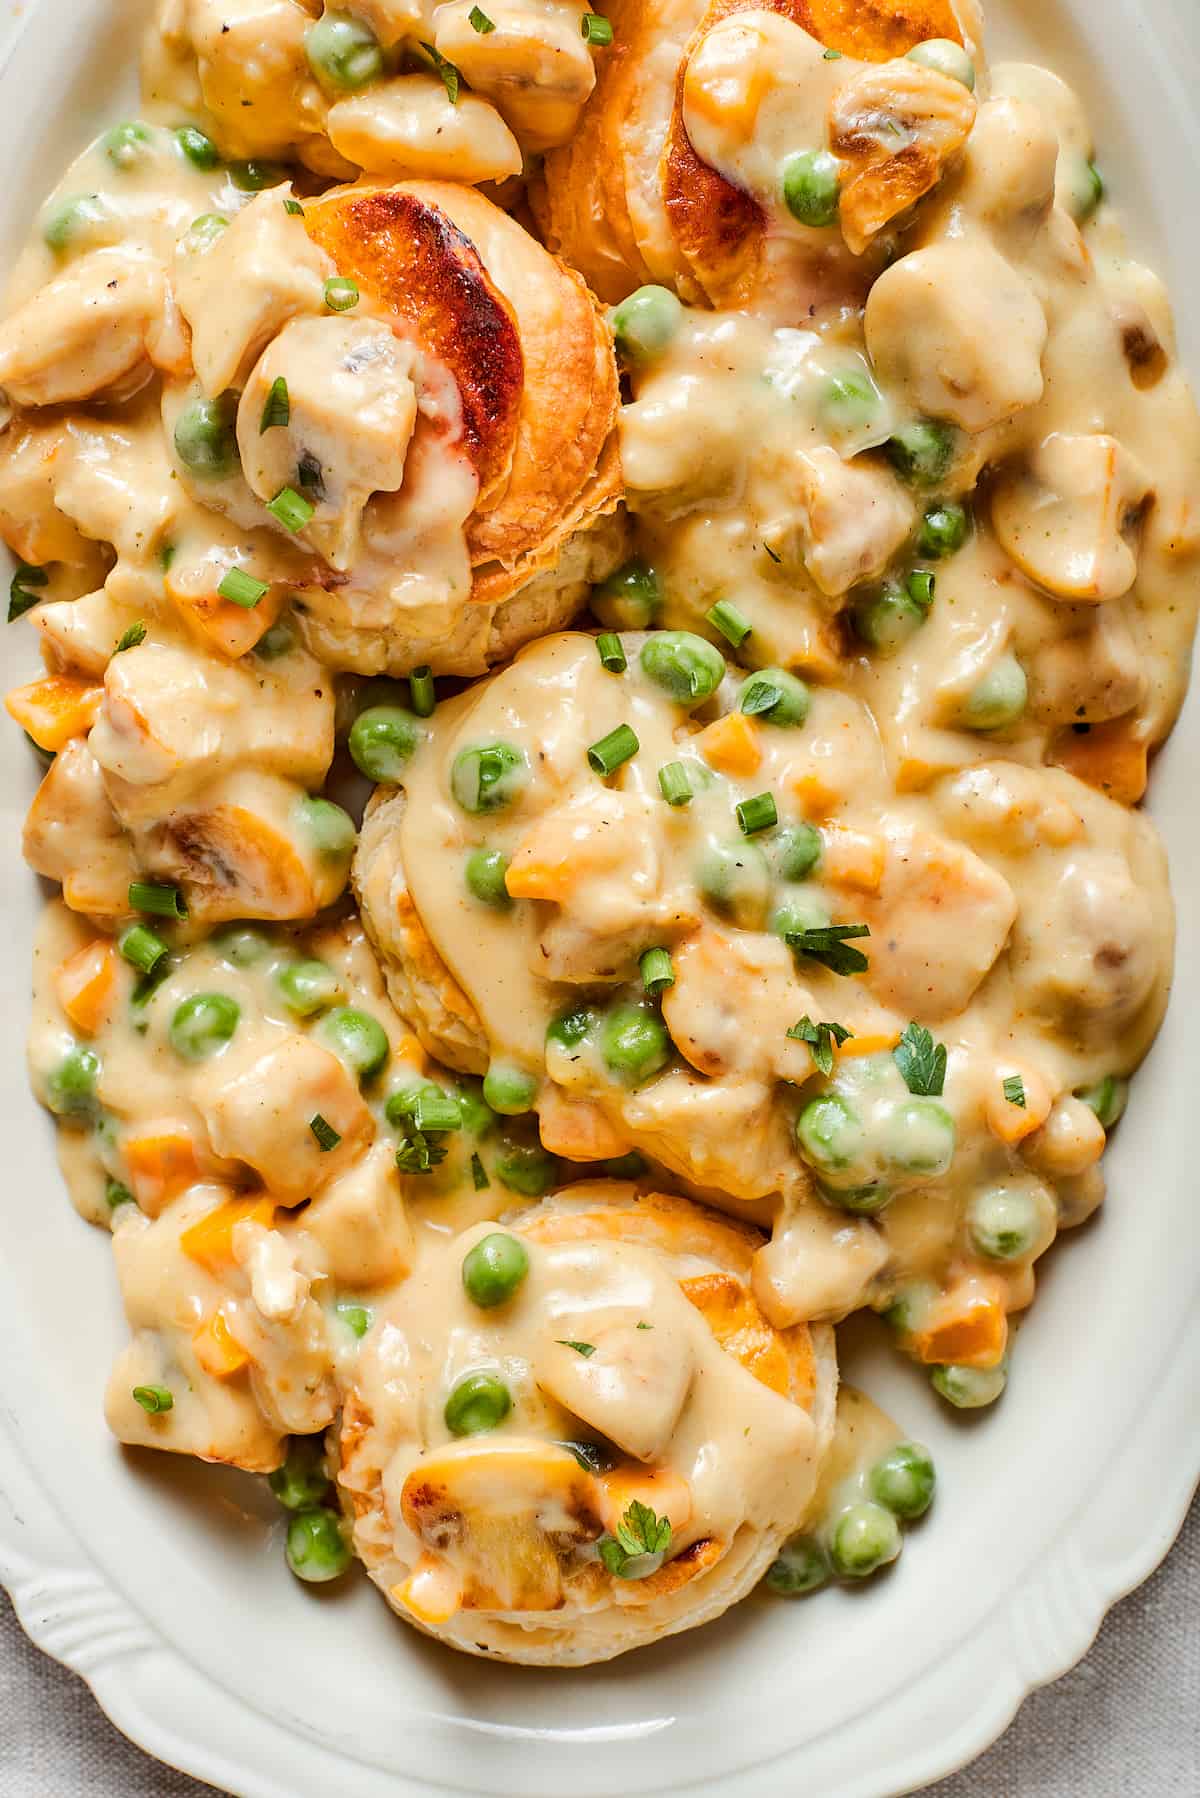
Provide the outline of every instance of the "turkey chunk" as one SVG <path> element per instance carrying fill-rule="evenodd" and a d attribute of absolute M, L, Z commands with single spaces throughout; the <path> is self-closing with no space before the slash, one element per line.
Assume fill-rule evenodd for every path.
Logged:
<path fill-rule="evenodd" d="M 274 1047 L 249 1046 L 232 1061 L 228 1052 L 209 1066 L 196 1084 L 195 1097 L 216 1153 L 249 1165 L 281 1203 L 294 1206 L 319 1191 L 354 1162 L 374 1132 L 372 1118 L 350 1074 L 336 1056 L 308 1037 L 287 1034 Z M 318 1112 L 341 1139 L 331 1150 L 323 1150 L 308 1124 Z"/>
<path fill-rule="evenodd" d="M 830 108 L 829 145 L 844 165 L 839 214 L 844 239 L 853 254 L 862 254 L 874 236 L 936 185 L 950 162 L 963 148 L 975 118 L 976 102 L 973 93 L 959 81 L 904 58 L 866 68 L 837 90 Z"/>
<path fill-rule="evenodd" d="M 403 483 L 406 457 L 416 418 L 417 400 L 412 375 L 418 352 L 413 344 L 396 336 L 386 324 L 368 319 L 329 316 L 291 320 L 261 357 L 245 389 L 238 411 L 238 437 L 244 475 L 252 490 L 267 503 L 287 487 L 300 490 L 316 508 L 304 534 L 334 568 L 346 571 L 355 560 L 363 511 L 373 492 L 397 492 Z M 281 380 L 287 385 L 289 424 L 261 429 L 271 392 Z"/>
<path fill-rule="evenodd" d="M 473 0 L 451 0 L 437 7 L 433 37 L 437 51 L 457 67 L 472 90 L 491 99 L 528 151 L 540 152 L 565 142 L 574 130 L 581 109 L 595 85 L 594 65 L 580 26 L 587 7 L 550 0 L 531 5 L 520 0 L 494 0 L 489 15 L 496 29 L 481 34 L 472 23 Z"/>
<path fill-rule="evenodd" d="M 913 502 L 887 470 L 866 460 L 847 462 L 831 447 L 819 446 L 798 459 L 801 514 L 800 525 L 804 562 L 815 583 L 825 595 L 836 598 L 858 583 L 880 575 L 914 528 Z"/>
<path fill-rule="evenodd" d="M 228 154 L 241 157 L 286 157 L 295 146 L 307 153 L 322 130 L 326 102 L 309 66 L 305 48 L 306 32 L 322 8 L 311 0 L 186 0 L 188 33 L 196 56 L 203 101 L 220 125 L 220 141 Z M 312 166 L 322 167 L 317 155 Z"/>
<path fill-rule="evenodd" d="M 0 325 L 0 384 L 11 399 L 24 406 L 68 404 L 111 389 L 143 368 L 150 359 L 168 306 L 164 272 L 158 263 L 103 249 L 83 259 L 48 284 Z"/>
<path fill-rule="evenodd" d="M 337 1285 L 355 1290 L 370 1288 L 401 1279 L 410 1269 L 413 1257 L 412 1233 L 405 1208 L 393 1147 L 385 1141 L 378 1141 L 365 1156 L 330 1181 L 303 1217 L 304 1228 L 319 1243 L 322 1263 Z"/>
<path fill-rule="evenodd" d="M 469 183 L 503 180 L 522 171 L 522 155 L 518 143 L 494 107 L 477 94 L 462 92 L 452 103 L 440 78 L 416 74 L 400 76 L 337 103 L 330 111 L 328 122 L 329 139 L 340 153 L 366 171 L 392 178 L 446 179 Z"/>
<path fill-rule="evenodd" d="M 1149 478 L 1141 463 L 1112 436 L 1055 433 L 1043 439 L 1026 465 L 1014 467 L 997 481 L 992 500 L 992 521 L 998 540 L 1029 579 L 1058 597 L 1074 601 L 1100 602 L 1120 597 L 1132 586 L 1138 568 L 1132 541 L 1150 490 Z"/>
<path fill-rule="evenodd" d="M 128 888 L 137 873 L 130 841 L 116 818 L 106 792 L 102 772 L 86 740 L 79 737 L 60 750 L 37 791 L 26 820 L 23 839 L 24 857 L 37 874 L 63 882 L 65 902 L 73 909 L 103 916 L 117 916 L 128 910 Z"/>
<path fill-rule="evenodd" d="M 1047 336 L 1046 316 L 1031 284 L 986 243 L 956 240 L 914 251 L 889 267 L 872 287 L 865 313 L 866 344 L 883 381 L 906 395 L 915 412 L 952 421 L 975 434 L 1037 402 L 1044 392 L 1041 359 Z"/>
<path fill-rule="evenodd" d="M 686 1333 L 669 1317 L 659 1314 L 655 1330 L 639 1329 L 635 1317 L 601 1320 L 588 1311 L 576 1322 L 556 1318 L 537 1361 L 537 1381 L 542 1390 L 638 1460 L 655 1461 L 665 1453 L 691 1387 L 695 1361 Z M 574 1332 L 585 1330 L 594 1352 L 585 1358 L 569 1344 Z"/>
<path fill-rule="evenodd" d="M 291 318 L 323 312 L 325 280 L 336 272 L 329 258 L 309 238 L 302 218 L 287 213 L 283 203 L 288 191 L 276 187 L 256 197 L 206 251 L 179 257 L 175 279 L 180 307 L 192 331 L 192 360 L 205 393 L 214 398 L 232 387 L 243 387 L 264 347 Z"/>

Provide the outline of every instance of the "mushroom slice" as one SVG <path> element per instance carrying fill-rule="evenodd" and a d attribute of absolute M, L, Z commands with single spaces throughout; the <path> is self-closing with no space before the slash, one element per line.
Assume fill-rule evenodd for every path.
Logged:
<path fill-rule="evenodd" d="M 997 538 L 1019 568 L 1033 582 L 1058 597 L 1073 601 L 1100 602 L 1121 597 L 1132 586 L 1138 567 L 1131 541 L 1149 496 L 1149 477 L 1139 461 L 1112 436 L 1057 433 L 1045 437 L 1026 465 L 1002 475 L 992 494 L 991 518 Z"/>
<path fill-rule="evenodd" d="M 411 1577 L 393 1590 L 392 1599 L 424 1622 L 446 1617 L 458 1609 L 507 1612 L 548 1612 L 564 1604 L 564 1562 L 576 1550 L 602 1535 L 601 1497 L 595 1481 L 567 1450 L 533 1439 L 511 1436 L 452 1445 L 427 1457 L 406 1477 L 401 1496 L 402 1519 L 426 1549 Z"/>
<path fill-rule="evenodd" d="M 860 255 L 879 231 L 937 185 L 950 161 L 961 151 L 976 117 L 974 94 L 961 82 L 903 57 L 879 66 L 864 69 L 836 92 L 829 113 L 830 147 L 848 169 L 841 188 L 840 221 L 847 247 Z"/>

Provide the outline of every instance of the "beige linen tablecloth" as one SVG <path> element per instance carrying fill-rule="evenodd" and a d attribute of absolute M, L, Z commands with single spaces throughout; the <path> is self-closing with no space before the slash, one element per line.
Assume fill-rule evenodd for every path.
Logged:
<path fill-rule="evenodd" d="M 1171 1556 L 1149 1582 L 1112 1611 L 1089 1655 L 1071 1674 L 1028 1700 L 1004 1737 L 968 1769 L 926 1788 L 925 1798 L 1197 1798 L 1200 1793 L 1200 1501 Z M 0 1798 L 203 1798 L 214 1790 L 162 1767 L 123 1739 L 98 1709 L 84 1685 L 30 1646 L 0 1592 Z"/>

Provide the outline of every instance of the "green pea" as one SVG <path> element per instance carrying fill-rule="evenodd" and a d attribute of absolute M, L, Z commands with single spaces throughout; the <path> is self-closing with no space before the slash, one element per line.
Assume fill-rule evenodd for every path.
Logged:
<path fill-rule="evenodd" d="M 194 125 L 185 125 L 177 128 L 174 134 L 179 149 L 193 166 L 203 171 L 212 171 L 218 167 L 221 159 L 217 146 L 208 135 Z"/>
<path fill-rule="evenodd" d="M 953 1364 L 933 1367 L 930 1377 L 933 1388 L 948 1402 L 959 1409 L 973 1409 L 985 1407 L 996 1401 L 1004 1391 L 1007 1383 L 1007 1360 L 994 1368 L 982 1369 Z"/>
<path fill-rule="evenodd" d="M 937 421 L 925 419 L 914 421 L 903 427 L 889 439 L 886 448 L 890 460 L 902 478 L 914 487 L 935 488 L 945 479 L 954 456 L 956 439 L 953 428 Z"/>
<path fill-rule="evenodd" d="M 263 636 L 255 647 L 253 653 L 260 658 L 269 661 L 278 659 L 291 653 L 296 645 L 296 637 L 290 625 L 281 621 L 271 627 Z"/>
<path fill-rule="evenodd" d="M 817 1187 L 820 1198 L 831 1207 L 861 1216 L 874 1216 L 882 1212 L 891 1202 L 894 1196 L 893 1190 L 880 1182 L 869 1182 L 865 1184 L 839 1188 L 819 1181 Z"/>
<path fill-rule="evenodd" d="M 374 706 L 360 712 L 351 729 L 348 744 L 351 756 L 361 773 L 374 782 L 396 783 L 417 748 L 423 734 L 421 725 L 412 713 L 398 706 Z"/>
<path fill-rule="evenodd" d="M 521 1115 L 531 1111 L 539 1083 L 533 1075 L 509 1062 L 492 1061 L 483 1080 L 483 1098 L 493 1112 L 508 1116 Z"/>
<path fill-rule="evenodd" d="M 822 841 L 819 831 L 808 822 L 787 826 L 778 831 L 769 844 L 769 851 L 779 877 L 788 881 L 802 881 L 811 875 L 817 867 L 822 853 Z"/>
<path fill-rule="evenodd" d="M 467 1132 L 477 1137 L 487 1134 L 497 1123 L 497 1115 L 485 1101 L 482 1095 L 482 1086 L 480 1082 L 464 1078 L 457 1082 L 454 1091 L 460 1105 L 463 1127 Z"/>
<path fill-rule="evenodd" d="M 1067 209 L 1077 224 L 1082 225 L 1093 216 L 1105 197 L 1106 189 L 1101 172 L 1093 160 L 1077 156 L 1070 165 L 1070 177 L 1066 195 Z"/>
<path fill-rule="evenodd" d="M 390 1046 L 384 1027 L 371 1015 L 353 1008 L 342 1007 L 328 1013 L 319 1027 L 320 1035 L 329 1048 L 364 1082 L 381 1072 L 390 1057 Z"/>
<path fill-rule="evenodd" d="M 617 349 L 625 361 L 644 365 L 660 356 L 675 336 L 682 318 L 683 309 L 674 292 L 654 284 L 641 287 L 616 306 L 611 313 L 611 324 Z"/>
<path fill-rule="evenodd" d="M 864 1579 L 898 1557 L 902 1544 L 901 1533 L 896 1517 L 886 1507 L 871 1501 L 851 1505 L 840 1517 L 834 1530 L 830 1548 L 831 1561 L 835 1572 L 843 1579 Z"/>
<path fill-rule="evenodd" d="M 661 1070 L 671 1058 L 671 1040 L 666 1027 L 657 1013 L 646 1007 L 631 1003 L 614 1006 L 604 1018 L 600 1040 L 601 1052 L 606 1066 L 619 1077 L 633 1083 L 645 1081 Z"/>
<path fill-rule="evenodd" d="M 880 1133 L 880 1151 L 892 1165 L 909 1172 L 938 1176 L 946 1172 L 952 1162 L 956 1141 L 954 1119 L 945 1107 L 932 1098 L 915 1097 L 894 1105 L 886 1119 Z"/>
<path fill-rule="evenodd" d="M 782 167 L 782 190 L 784 202 L 790 212 L 800 223 L 813 228 L 823 228 L 833 225 L 837 218 L 839 207 L 839 166 L 837 160 L 824 148 L 794 153 L 787 158 Z"/>
<path fill-rule="evenodd" d="M 331 1482 L 325 1468 L 323 1439 L 319 1436 L 308 1437 L 298 1436 L 290 1439 L 286 1458 L 282 1466 L 268 1475 L 268 1485 L 277 1500 L 288 1510 L 298 1512 L 321 1506 L 329 1493 Z"/>
<path fill-rule="evenodd" d="M 961 713 L 960 721 L 964 728 L 980 731 L 990 731 L 1009 727 L 1019 719 L 1025 710 L 1028 696 L 1027 678 L 1021 664 L 1013 654 L 1007 652 L 997 660 L 966 697 Z"/>
<path fill-rule="evenodd" d="M 229 167 L 229 175 L 235 187 L 242 192 L 257 193 L 279 185 L 288 179 L 288 170 L 280 163 L 259 159 L 250 159 L 231 163 Z"/>
<path fill-rule="evenodd" d="M 185 999 L 175 1010 L 169 1028 L 169 1039 L 176 1053 L 187 1062 L 198 1062 L 207 1059 L 225 1047 L 235 1034 L 240 1020 L 240 1007 L 232 997 L 222 993 L 200 993 Z"/>
<path fill-rule="evenodd" d="M 927 559 L 942 559 L 956 553 L 966 540 L 969 524 L 968 512 L 957 502 L 947 501 L 928 509 L 924 514 L 918 537 L 917 547 L 919 555 Z"/>
<path fill-rule="evenodd" d="M 952 40 L 944 38 L 932 38 L 919 43 L 907 52 L 907 58 L 948 78 L 959 82 L 972 92 L 975 88 L 976 74 L 974 63 L 964 48 Z"/>
<path fill-rule="evenodd" d="M 46 1080 L 46 1104 L 56 1116 L 75 1119 L 88 1119 L 95 1115 L 97 1107 L 96 1085 L 101 1071 L 100 1059 L 94 1051 L 76 1043 L 67 1053 L 57 1068 Z"/>
<path fill-rule="evenodd" d="M 881 655 L 888 656 L 895 653 L 927 621 L 927 609 L 915 601 L 903 585 L 895 581 L 888 581 L 874 593 L 856 603 L 852 614 L 855 631 L 862 641 Z"/>
<path fill-rule="evenodd" d="M 831 429 L 843 434 L 866 429 L 878 415 L 881 402 L 879 391 L 865 370 L 849 369 L 834 373 L 828 380 L 821 401 L 822 414 Z"/>
<path fill-rule="evenodd" d="M 383 52 L 376 36 L 365 23 L 345 12 L 329 11 L 308 29 L 305 36 L 306 55 L 314 76 L 327 87 L 344 92 L 352 92 L 367 86 L 380 77 L 384 68 Z"/>
<path fill-rule="evenodd" d="M 103 148 L 108 159 L 119 169 L 126 172 L 132 169 L 152 151 L 154 138 L 151 129 L 141 122 L 134 121 L 124 123 L 110 130 L 103 140 Z"/>
<path fill-rule="evenodd" d="M 974 1194 L 967 1211 L 967 1226 L 970 1239 L 977 1252 L 989 1259 L 1003 1262 L 1022 1259 L 1030 1253 L 1041 1234 L 1042 1220 L 1036 1199 L 1030 1191 L 1019 1186 L 999 1185 Z"/>
<path fill-rule="evenodd" d="M 239 461 L 236 431 L 236 410 L 232 396 L 227 394 L 215 400 L 199 397 L 190 402 L 179 415 L 174 428 L 174 446 L 178 458 L 191 473 L 205 480 L 222 480 L 233 474 Z"/>
<path fill-rule="evenodd" d="M 1106 1131 L 1112 1128 L 1124 1113 L 1129 1095 L 1129 1081 L 1114 1075 L 1107 1075 L 1094 1085 L 1078 1089 L 1075 1095 L 1094 1112 L 1098 1120 Z"/>
<path fill-rule="evenodd" d="M 334 1005 L 342 995 L 342 984 L 333 970 L 320 960 L 307 959 L 294 962 L 280 970 L 276 976 L 276 983 L 286 1006 L 294 1015 L 304 1018 L 312 1017 Z"/>
<path fill-rule="evenodd" d="M 455 756 L 451 773 L 451 792 L 462 810 L 475 815 L 492 813 L 511 805 L 520 795 L 529 780 L 529 766 L 524 752 L 505 742 L 499 741 L 463 749 Z"/>
<path fill-rule="evenodd" d="M 807 1594 L 827 1584 L 831 1576 L 829 1557 L 820 1542 L 813 1536 L 797 1535 L 784 1544 L 779 1555 L 767 1570 L 764 1582 L 771 1591 L 783 1596 L 797 1596 Z"/>
<path fill-rule="evenodd" d="M 652 625 L 661 605 L 662 594 L 658 578 L 654 570 L 635 558 L 625 563 L 593 590 L 590 607 L 601 623 L 614 630 L 644 630 Z"/>
<path fill-rule="evenodd" d="M 935 1467 L 924 1446 L 910 1442 L 901 1442 L 874 1464 L 868 1482 L 872 1498 L 896 1516 L 906 1520 L 916 1519 L 927 1511 L 933 1499 L 936 1483 Z"/>
<path fill-rule="evenodd" d="M 508 1388 L 498 1375 L 483 1371 L 477 1371 L 460 1378 L 451 1390 L 444 1407 L 445 1424 L 452 1434 L 458 1437 L 488 1432 L 498 1427 L 512 1410 L 512 1398 Z"/>
<path fill-rule="evenodd" d="M 772 934 L 783 938 L 808 930 L 828 927 L 831 922 L 830 912 L 819 900 L 793 897 L 784 900 L 772 913 L 768 921 L 768 928 Z"/>
<path fill-rule="evenodd" d="M 859 1115 L 840 1094 L 830 1091 L 810 1101 L 801 1112 L 795 1126 L 796 1141 L 801 1155 L 810 1165 L 824 1172 L 846 1169 L 861 1157 L 865 1144 L 865 1131 Z"/>
<path fill-rule="evenodd" d="M 305 795 L 296 803 L 295 814 L 298 822 L 309 838 L 319 859 L 328 864 L 349 863 L 358 837 L 353 820 L 343 808 L 329 800 L 315 795 Z"/>
<path fill-rule="evenodd" d="M 42 232 L 45 243 L 55 253 L 62 254 L 99 240 L 111 223 L 110 212 L 99 194 L 69 196 L 53 204 L 43 215 Z"/>
<path fill-rule="evenodd" d="M 495 1154 L 493 1164 L 496 1176 L 504 1187 L 528 1197 L 541 1197 L 556 1184 L 559 1172 L 557 1159 L 538 1145 L 517 1142 L 506 1138 Z"/>
<path fill-rule="evenodd" d="M 507 890 L 506 877 L 510 862 L 510 857 L 501 851 L 480 847 L 468 853 L 464 869 L 465 883 L 471 895 L 482 903 L 497 909 L 510 909 L 513 903 Z"/>
<path fill-rule="evenodd" d="M 261 961 L 271 949 L 271 942 L 262 932 L 246 926 L 230 925 L 213 934 L 212 944 L 224 960 L 237 967 L 249 967 Z"/>
<path fill-rule="evenodd" d="M 181 241 L 181 246 L 187 254 L 202 253 L 210 248 L 229 226 L 229 220 L 219 213 L 209 213 L 200 216 L 194 221 Z"/>
<path fill-rule="evenodd" d="M 724 677 L 726 666 L 721 652 L 706 640 L 692 633 L 679 631 L 663 631 L 652 634 L 642 648 L 639 659 L 642 671 L 680 705 L 696 706 L 711 697 Z"/>
<path fill-rule="evenodd" d="M 755 673 L 743 684 L 739 697 L 740 711 L 777 726 L 791 727 L 804 724 L 810 710 L 811 696 L 807 684 L 782 669 L 769 668 Z"/>
<path fill-rule="evenodd" d="M 373 1313 L 369 1308 L 351 1301 L 339 1300 L 335 1306 L 336 1314 L 356 1339 L 361 1340 L 367 1335 L 373 1321 Z"/>
<path fill-rule="evenodd" d="M 598 1022 L 598 1014 L 592 1007 L 578 1006 L 557 1016 L 547 1027 L 546 1038 L 548 1044 L 552 1043 L 569 1050 L 577 1048 L 595 1028 Z"/>
<path fill-rule="evenodd" d="M 772 890 L 771 868 L 763 848 L 744 839 L 706 845 L 695 870 L 695 880 L 699 891 L 712 908 L 743 929 L 760 929 L 769 907 Z"/>
<path fill-rule="evenodd" d="M 524 1281 L 529 1269 L 529 1256 L 524 1244 L 516 1237 L 505 1232 L 492 1232 L 474 1245 L 465 1256 L 462 1266 L 462 1279 L 465 1292 L 474 1304 L 484 1309 L 494 1308 L 509 1301 Z"/>
<path fill-rule="evenodd" d="M 328 1583 L 344 1574 L 351 1563 L 351 1552 L 346 1543 L 339 1514 L 326 1506 L 300 1510 L 289 1522 L 286 1539 L 286 1557 L 289 1568 L 296 1577 L 307 1583 Z"/>

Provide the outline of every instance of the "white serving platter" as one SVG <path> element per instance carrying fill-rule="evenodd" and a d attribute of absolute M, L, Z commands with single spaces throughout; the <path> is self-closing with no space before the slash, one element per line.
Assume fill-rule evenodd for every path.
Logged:
<path fill-rule="evenodd" d="M 1028 1690 L 1063 1673 L 1085 1652 L 1109 1604 L 1151 1573 L 1176 1535 L 1200 1469 L 1200 1242 L 1192 1133 L 1200 1042 L 1200 834 L 1194 826 L 1200 707 L 1195 696 L 1156 769 L 1150 805 L 1170 848 L 1181 928 L 1173 1005 L 1107 1162 L 1111 1196 L 1098 1218 L 1046 1258 L 1038 1302 L 1020 1334 L 1009 1392 L 993 1415 L 948 1417 L 916 1373 L 885 1354 L 873 1322 L 846 1331 L 845 1364 L 936 1454 L 940 1497 L 893 1572 L 860 1591 L 833 1590 L 802 1602 L 751 1600 L 723 1622 L 596 1671 L 534 1672 L 457 1659 L 402 1628 L 362 1579 L 319 1597 L 285 1573 L 276 1508 L 248 1479 L 116 1447 L 100 1415 L 106 1369 L 124 1333 L 106 1241 L 71 1211 L 55 1164 L 51 1129 L 27 1094 L 23 1057 L 37 884 L 19 861 L 20 822 L 37 774 L 16 729 L 0 732 L 3 805 L 0 1130 L 8 1172 L 0 1205 L 0 1574 L 32 1639 L 85 1677 L 116 1724 L 151 1753 L 244 1798 L 426 1798 L 432 1792 L 586 1798 L 685 1791 L 717 1798 L 776 1798 L 783 1791 L 833 1798 L 893 1798 L 966 1762 L 999 1734 Z M 1200 15 L 1193 0 L 991 0 L 991 53 L 1045 60 L 1083 89 L 1112 191 L 1126 212 L 1134 245 L 1166 275 L 1176 299 L 1184 359 L 1200 375 L 1200 248 L 1193 197 L 1200 164 Z M 135 43 L 150 0 L 30 0 L 12 11 L 0 64 L 0 255 L 11 260 L 46 190 L 92 134 L 132 105 Z M 35 668 L 28 624 L 6 630 L 0 647 L 6 688 Z"/>

